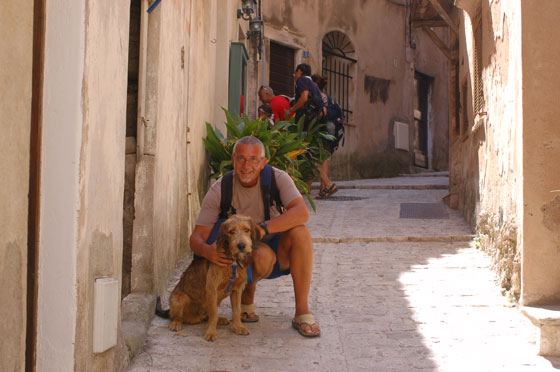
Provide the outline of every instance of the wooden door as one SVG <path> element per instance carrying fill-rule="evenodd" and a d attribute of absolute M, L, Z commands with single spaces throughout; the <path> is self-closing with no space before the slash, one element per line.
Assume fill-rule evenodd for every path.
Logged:
<path fill-rule="evenodd" d="M 286 95 L 292 97 L 294 96 L 294 79 L 293 75 L 295 70 L 294 59 L 294 49 L 282 45 L 271 41 L 270 46 L 270 58 L 269 85 L 273 90 L 275 95 Z"/>

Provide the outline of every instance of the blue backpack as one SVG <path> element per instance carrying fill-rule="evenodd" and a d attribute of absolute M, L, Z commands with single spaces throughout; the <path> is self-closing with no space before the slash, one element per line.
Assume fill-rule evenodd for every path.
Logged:
<path fill-rule="evenodd" d="M 331 97 L 327 95 L 328 104 L 327 105 L 327 114 L 326 118 L 327 122 L 331 121 L 334 125 L 333 132 L 329 131 L 329 134 L 333 135 L 336 139 L 334 143 L 333 150 L 336 150 L 338 147 L 341 140 L 342 142 L 342 147 L 344 144 L 344 136 L 345 132 L 344 123 L 344 116 L 343 112 L 341 108 Z"/>

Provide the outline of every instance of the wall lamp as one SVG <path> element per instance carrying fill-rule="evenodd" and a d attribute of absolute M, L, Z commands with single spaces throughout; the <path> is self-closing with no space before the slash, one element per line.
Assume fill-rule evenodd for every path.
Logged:
<path fill-rule="evenodd" d="M 255 12 L 256 0 L 242 0 L 242 9 L 237 9 L 237 18 L 241 18 L 245 20 L 251 20 L 252 18 L 252 14 Z"/>
<path fill-rule="evenodd" d="M 260 39 L 260 35 L 262 34 L 263 21 L 262 20 L 258 18 L 253 18 L 249 23 L 249 29 L 247 33 L 248 38 L 253 39 Z"/>

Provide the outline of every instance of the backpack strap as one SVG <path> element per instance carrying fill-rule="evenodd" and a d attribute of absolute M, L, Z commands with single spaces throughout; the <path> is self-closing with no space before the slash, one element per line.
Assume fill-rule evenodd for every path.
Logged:
<path fill-rule="evenodd" d="M 264 208 L 265 220 L 266 221 L 270 220 L 270 210 L 271 202 L 270 198 L 272 183 L 272 179 L 274 178 L 273 174 L 273 170 L 270 165 L 266 164 L 260 174 L 261 182 L 261 190 Z"/>
<path fill-rule="evenodd" d="M 277 186 L 273 168 L 267 164 L 263 169 L 260 174 L 261 178 L 261 189 L 264 207 L 265 221 L 270 220 L 270 207 L 275 205 L 279 212 L 282 213 L 283 209 L 282 203 L 280 197 L 279 190 Z"/>
<path fill-rule="evenodd" d="M 235 208 L 233 208 L 231 204 L 232 202 L 233 176 L 233 171 L 227 173 L 222 177 L 221 186 L 221 190 L 220 211 L 219 218 L 224 220 L 228 218 L 230 210 L 231 208 L 231 214 L 236 214 Z"/>
<path fill-rule="evenodd" d="M 294 99 L 293 98 L 286 95 L 281 94 L 278 96 L 285 98 L 288 102 L 292 103 L 290 102 Z"/>
<path fill-rule="evenodd" d="M 280 193 L 278 188 L 277 185 L 275 175 L 274 177 L 274 172 L 272 172 L 271 185 L 271 191 L 270 189 L 271 195 L 271 202 L 274 202 L 277 209 L 281 215 L 284 211 L 283 205 L 280 197 Z M 272 166 L 271 169 L 272 171 Z"/>
<path fill-rule="evenodd" d="M 277 186 L 273 168 L 267 164 L 260 173 L 261 185 L 261 190 L 264 208 L 265 220 L 270 220 L 270 207 L 275 205 L 279 212 L 283 213 L 283 206 L 280 197 L 279 190 Z M 231 205 L 232 201 L 233 187 L 233 171 L 231 171 L 222 176 L 221 187 L 220 211 L 219 218 L 224 220 L 228 218 L 230 214 L 236 214 L 235 208 Z"/>

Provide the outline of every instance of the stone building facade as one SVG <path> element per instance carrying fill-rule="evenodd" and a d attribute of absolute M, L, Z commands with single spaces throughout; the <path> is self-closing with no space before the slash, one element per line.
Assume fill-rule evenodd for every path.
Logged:
<path fill-rule="evenodd" d="M 331 63 L 338 46 L 349 64 L 345 97 L 349 120 L 345 145 L 336 156 L 333 169 L 337 177 L 366 177 L 414 170 L 417 163 L 425 169 L 447 169 L 447 58 L 424 36 L 409 26 L 410 8 L 402 1 L 385 0 L 340 2 L 316 1 L 253 2 L 261 10 L 250 17 L 264 19 L 264 33 L 248 33 L 250 22 L 237 16 L 241 0 L 134 0 L 122 2 L 81 0 L 24 0 L 1 5 L 0 31 L 11 36 L 0 47 L 0 77 L 5 86 L 0 103 L 3 130 L 0 163 L 6 176 L 1 179 L 0 296 L 11 299 L 1 309 L 0 331 L 11 336 L 0 343 L 0 370 L 19 371 L 33 367 L 41 371 L 122 371 L 141 344 L 153 311 L 156 296 L 164 293 L 170 275 L 178 260 L 188 255 L 188 237 L 208 184 L 207 157 L 201 139 L 206 135 L 205 122 L 224 128 L 222 106 L 256 115 L 258 86 L 270 82 L 275 59 L 271 53 L 286 48 L 293 50 L 286 66 L 308 61 L 314 69 L 338 70 Z M 336 35 L 351 43 L 353 50 L 329 37 Z"/>
<path fill-rule="evenodd" d="M 558 186 L 560 178 L 555 161 L 560 155 L 560 128 L 556 122 L 560 110 L 556 102 L 560 94 L 560 48 L 553 37 L 559 33 L 556 21 L 560 15 L 560 4 L 554 1 L 536 2 L 520 0 L 516 1 L 456 0 L 459 31 L 458 78 L 456 82 L 458 110 L 450 115 L 450 192 L 457 196 L 457 205 L 478 233 L 481 247 L 492 256 L 502 286 L 510 296 L 525 305 L 547 305 L 560 303 L 559 208 Z"/>
<path fill-rule="evenodd" d="M 423 169 L 448 170 L 448 60 L 424 33 L 410 25 L 411 2 L 385 0 L 363 1 L 310 0 L 306 1 L 287 0 L 278 2 L 263 1 L 264 39 L 263 81 L 267 84 L 279 79 L 278 74 L 283 72 L 274 64 L 290 53 L 297 63 L 305 62 L 311 65 L 313 72 L 325 75 L 330 79 L 326 89 L 344 108 L 346 116 L 346 143 L 335 153 L 331 162 L 331 172 L 334 179 L 344 179 L 388 176 L 419 171 Z M 436 30 L 443 40 L 448 40 L 444 30 Z M 292 71 L 287 71 L 282 78 L 289 81 Z M 279 49 L 284 51 L 279 54 L 273 52 Z"/>

